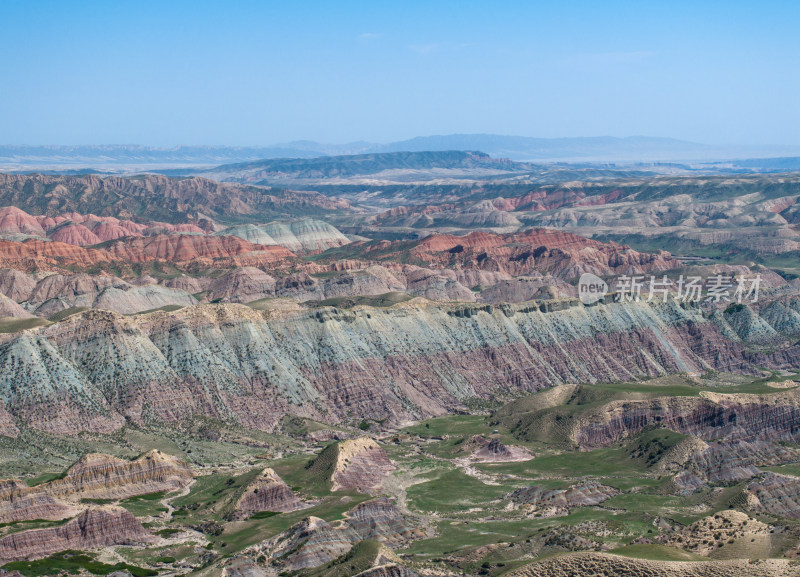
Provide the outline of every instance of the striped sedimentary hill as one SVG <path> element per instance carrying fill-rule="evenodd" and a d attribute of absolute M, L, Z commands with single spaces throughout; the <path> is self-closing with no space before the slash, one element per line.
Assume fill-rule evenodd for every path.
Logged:
<path fill-rule="evenodd" d="M 186 463 L 154 449 L 132 461 L 101 454 L 90 454 L 83 457 L 59 479 L 31 487 L 18 480 L 10 479 L 0 481 L 0 523 L 37 519 L 57 520 L 72 516 L 82 509 L 81 499 L 119 500 L 133 496 L 163 491 L 167 492 L 181 489 L 192 481 L 192 471 Z"/>
<path fill-rule="evenodd" d="M 157 542 L 158 538 L 149 534 L 130 512 L 120 507 L 103 506 L 89 508 L 82 514 L 63 525 L 48 528 L 23 531 L 6 536 L 0 540 L 0 560 L 5 561 L 42 558 L 60 551 L 94 549 L 115 545 L 128 545 Z"/>
<path fill-rule="evenodd" d="M 171 312 L 157 312 L 131 317 L 93 309 L 40 329 L 0 337 L 0 432 L 13 436 L 20 423 L 55 433 L 110 432 L 126 423 L 174 422 L 197 414 L 269 431 L 285 413 L 333 422 L 366 418 L 393 422 L 442 414 L 464 407 L 464 400 L 508 390 L 524 393 L 568 382 L 621 381 L 678 372 L 698 373 L 713 369 L 755 373 L 758 366 L 786 367 L 798 364 L 800 345 L 766 355 L 745 352 L 740 342 L 728 339 L 698 310 L 670 304 L 624 303 L 587 307 L 570 300 L 514 305 L 439 304 L 417 300 L 383 309 L 359 307 L 353 309 L 280 307 L 261 311 L 242 305 L 198 305 Z M 582 445 L 602 444 L 601 433 L 585 430 Z"/>
<path fill-rule="evenodd" d="M 315 460 L 309 471 L 329 483 L 333 491 L 353 489 L 365 492 L 380 486 L 382 482 L 395 468 L 382 447 L 373 439 L 366 437 L 362 437 L 331 444 L 325 448 Z"/>
<path fill-rule="evenodd" d="M 292 491 L 273 469 L 266 468 L 252 481 L 246 486 L 242 494 L 235 504 L 234 518 L 245 518 L 254 513 L 267 511 L 272 512 L 289 512 L 304 508 L 306 506 Z"/>

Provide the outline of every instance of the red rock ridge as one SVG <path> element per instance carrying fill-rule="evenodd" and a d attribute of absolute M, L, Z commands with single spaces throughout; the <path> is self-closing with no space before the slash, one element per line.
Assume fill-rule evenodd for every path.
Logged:
<path fill-rule="evenodd" d="M 462 237 L 451 235 L 433 234 L 418 241 L 381 242 L 370 245 L 355 243 L 354 247 L 362 247 L 366 258 L 374 253 L 379 261 L 421 261 L 427 265 L 444 268 L 474 269 L 517 276 L 529 275 L 535 272 L 547 272 L 561 279 L 575 278 L 585 271 L 600 275 L 642 273 L 667 270 L 678 267 L 679 263 L 666 252 L 655 254 L 641 253 L 623 245 L 600 242 L 560 230 L 535 229 L 526 232 L 502 235 L 477 231 Z"/>
<path fill-rule="evenodd" d="M 162 235 L 154 237 L 141 237 L 117 241 L 108 248 L 86 248 L 55 241 L 48 242 L 30 239 L 23 242 L 16 242 L 0 240 L 0 267 L 7 267 L 25 271 L 44 270 L 56 270 L 62 268 L 73 268 L 90 269 L 100 264 L 117 262 L 123 265 L 156 261 L 168 261 L 174 263 L 188 263 L 197 261 L 201 265 L 211 265 L 213 260 L 217 266 L 257 266 L 277 263 L 294 257 L 293 253 L 282 247 L 255 245 L 234 237 L 187 235 Z"/>
<path fill-rule="evenodd" d="M 60 227 L 53 231 L 50 235 L 51 240 L 78 246 L 86 246 L 98 244 L 102 242 L 100 238 L 82 224 L 72 223 Z"/>
<path fill-rule="evenodd" d="M 45 231 L 34 217 L 15 207 L 8 207 L 0 208 L 0 234 L 6 235 L 15 234 L 23 234 L 39 236 L 45 236 Z"/>

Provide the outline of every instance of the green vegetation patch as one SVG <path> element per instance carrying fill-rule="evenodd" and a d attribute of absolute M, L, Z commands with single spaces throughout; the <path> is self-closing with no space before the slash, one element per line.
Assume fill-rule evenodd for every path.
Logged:
<path fill-rule="evenodd" d="M 108 575 L 116 571 L 127 571 L 134 577 L 152 577 L 158 575 L 158 571 L 122 563 L 112 565 L 96 561 L 94 557 L 85 553 L 74 551 L 65 551 L 45 558 L 33 561 L 18 561 L 5 564 L 2 568 L 8 571 L 18 571 L 27 577 L 44 577 L 65 572 L 72 575 L 79 575 L 83 570 L 94 575 Z"/>
<path fill-rule="evenodd" d="M 379 295 L 371 295 L 348 297 L 336 297 L 319 301 L 306 301 L 305 305 L 311 307 L 323 307 L 330 306 L 338 308 L 352 308 L 358 306 L 364 306 L 376 308 L 387 308 L 411 300 L 415 296 L 400 292 L 391 292 Z"/>
<path fill-rule="evenodd" d="M 89 310 L 88 307 L 75 306 L 77 307 L 70 307 L 54 314 L 47 318 L 49 321 L 55 323 L 59 322 L 73 315 Z"/>
<path fill-rule="evenodd" d="M 156 516 L 169 510 L 161 504 L 161 500 L 165 497 L 166 493 L 162 491 L 148 494 L 131 497 L 120 502 L 120 505 L 125 508 L 137 517 Z"/>
<path fill-rule="evenodd" d="M 0 333 L 15 333 L 21 331 L 43 326 L 50 324 L 47 320 L 40 318 L 14 319 L 13 318 L 4 318 L 0 320 Z"/>

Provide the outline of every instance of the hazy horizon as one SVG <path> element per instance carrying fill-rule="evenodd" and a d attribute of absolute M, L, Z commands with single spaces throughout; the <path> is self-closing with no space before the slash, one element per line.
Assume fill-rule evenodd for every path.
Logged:
<path fill-rule="evenodd" d="M 800 90 L 800 41 L 795 30 L 800 14 L 800 5 L 790 2 L 672 3 L 658 6 L 618 1 L 591 3 L 507 2 L 500 4 L 440 2 L 435 4 L 410 2 L 395 6 L 348 3 L 286 4 L 194 2 L 115 4 L 96 2 L 11 2 L 0 5 L 4 33 L 0 38 L 0 143 L 22 145 L 137 144 L 160 147 L 183 145 L 264 146 L 307 140 L 323 143 L 392 142 L 430 134 L 503 134 L 545 138 L 646 135 L 720 146 L 795 146 L 800 144 L 800 117 L 795 106 Z"/>

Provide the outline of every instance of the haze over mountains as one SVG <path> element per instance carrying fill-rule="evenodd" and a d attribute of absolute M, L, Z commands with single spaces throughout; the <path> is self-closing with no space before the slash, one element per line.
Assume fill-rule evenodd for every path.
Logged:
<path fill-rule="evenodd" d="M 490 134 L 454 134 L 420 137 L 385 144 L 365 142 L 355 142 L 343 144 L 325 144 L 312 141 L 297 141 L 269 146 L 203 146 L 187 145 L 165 148 L 137 145 L 0 145 L 0 166 L 19 168 L 43 166 L 101 167 L 210 166 L 275 158 L 310 158 L 326 156 L 396 152 L 445 151 L 464 150 L 481 151 L 495 157 L 521 161 L 624 161 L 629 162 L 711 160 L 799 155 L 800 147 L 768 147 L 720 146 L 690 142 L 668 138 L 636 136 L 621 138 L 603 136 L 575 138 L 539 138 Z"/>

